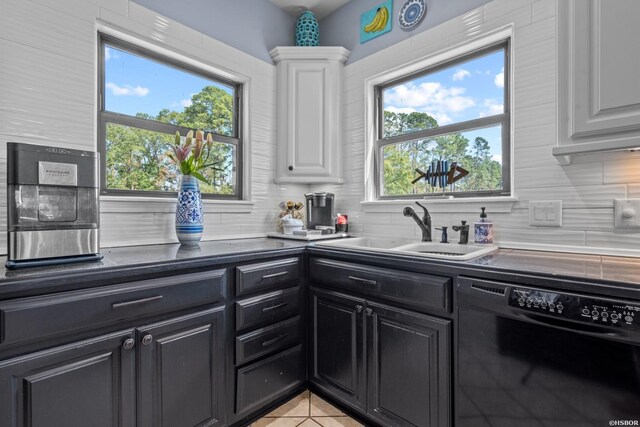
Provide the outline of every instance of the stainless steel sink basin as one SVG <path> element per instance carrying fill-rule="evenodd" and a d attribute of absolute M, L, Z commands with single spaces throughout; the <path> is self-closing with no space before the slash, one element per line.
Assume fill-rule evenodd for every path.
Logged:
<path fill-rule="evenodd" d="M 394 252 L 400 252 L 432 258 L 455 260 L 467 260 L 488 254 L 498 249 L 498 246 L 488 245 L 476 245 L 470 244 L 462 245 L 455 243 L 419 242 L 398 246 L 390 249 Z"/>
<path fill-rule="evenodd" d="M 375 237 L 359 237 L 340 240 L 335 240 L 328 242 L 321 242 L 315 243 L 319 246 L 323 246 L 350 249 L 356 249 L 389 254 L 403 254 L 428 258 L 456 260 L 464 261 L 488 254 L 498 249 L 498 246 L 474 245 L 472 244 L 462 245 L 455 243 L 421 242 L 415 242 L 416 239 Z"/>

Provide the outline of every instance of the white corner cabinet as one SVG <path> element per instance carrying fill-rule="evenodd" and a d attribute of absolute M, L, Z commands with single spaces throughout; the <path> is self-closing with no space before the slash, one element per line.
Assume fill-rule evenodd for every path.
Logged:
<path fill-rule="evenodd" d="M 276 183 L 294 183 L 305 184 L 330 183 L 339 184 L 343 183 L 341 153 L 342 125 L 342 76 L 344 63 L 350 52 L 342 47 L 277 47 L 269 52 L 277 66 L 277 158 Z"/>
<path fill-rule="evenodd" d="M 640 68 L 640 57 L 637 52 L 640 41 L 640 28 L 637 22 L 640 15 L 640 2 L 636 0 L 563 0 L 558 2 L 558 18 L 557 22 L 558 36 L 558 146 L 552 151 L 560 164 L 569 164 L 573 155 L 580 155 L 640 147 L 640 86 L 637 81 Z"/>

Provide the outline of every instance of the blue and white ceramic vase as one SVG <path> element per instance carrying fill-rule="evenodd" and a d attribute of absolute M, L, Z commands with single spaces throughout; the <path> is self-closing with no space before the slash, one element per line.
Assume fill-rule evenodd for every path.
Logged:
<path fill-rule="evenodd" d="M 312 11 L 305 11 L 299 16 L 296 26 L 296 46 L 319 46 L 319 25 Z"/>
<path fill-rule="evenodd" d="M 198 181 L 196 178 L 190 175 L 182 175 L 181 178 L 177 202 L 175 223 L 176 233 L 179 242 L 183 244 L 198 244 L 202 237 L 203 229 L 203 214 L 201 194 Z"/>

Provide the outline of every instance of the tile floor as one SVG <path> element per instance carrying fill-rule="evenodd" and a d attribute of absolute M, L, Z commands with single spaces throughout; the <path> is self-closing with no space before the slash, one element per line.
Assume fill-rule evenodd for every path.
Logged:
<path fill-rule="evenodd" d="M 252 427 L 358 427 L 364 427 L 362 424 L 354 420 L 315 394 L 305 391 L 249 426 Z"/>

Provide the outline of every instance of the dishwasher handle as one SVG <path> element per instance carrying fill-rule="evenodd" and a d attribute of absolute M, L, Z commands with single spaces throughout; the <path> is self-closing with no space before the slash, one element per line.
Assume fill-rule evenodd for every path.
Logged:
<path fill-rule="evenodd" d="M 568 320 L 548 317 L 532 313 L 526 313 L 519 312 L 511 314 L 516 318 L 529 323 L 561 330 L 568 332 L 600 339 L 607 339 L 632 344 L 636 346 L 640 346 L 640 334 L 636 331 L 625 329 L 615 330 L 585 323 L 576 322 Z"/>

